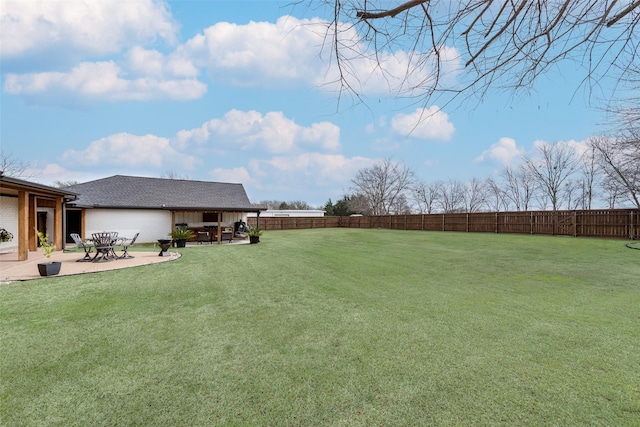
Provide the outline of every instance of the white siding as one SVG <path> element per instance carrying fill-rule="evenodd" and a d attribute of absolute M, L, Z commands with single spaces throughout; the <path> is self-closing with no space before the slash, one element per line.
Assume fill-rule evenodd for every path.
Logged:
<path fill-rule="evenodd" d="M 0 196 L 0 228 L 3 228 L 10 232 L 14 236 L 12 241 L 8 242 L 0 243 L 0 251 L 8 251 L 17 250 L 18 246 L 18 197 L 8 197 Z"/>
<path fill-rule="evenodd" d="M 168 235 L 172 228 L 170 211 L 158 210 L 108 209 L 87 209 L 85 229 L 88 237 L 92 233 L 106 231 L 116 231 L 122 236 L 127 237 L 131 237 L 138 232 L 140 233 L 136 243 L 144 243 L 155 242 L 159 239 L 167 239 Z"/>

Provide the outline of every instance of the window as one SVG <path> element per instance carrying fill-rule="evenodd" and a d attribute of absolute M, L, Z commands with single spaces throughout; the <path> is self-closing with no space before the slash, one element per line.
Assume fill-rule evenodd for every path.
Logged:
<path fill-rule="evenodd" d="M 218 213 L 216 212 L 204 212 L 203 215 L 203 222 L 218 222 Z"/>

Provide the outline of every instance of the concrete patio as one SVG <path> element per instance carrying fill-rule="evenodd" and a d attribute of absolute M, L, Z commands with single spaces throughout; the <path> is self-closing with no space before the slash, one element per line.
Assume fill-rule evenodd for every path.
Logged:
<path fill-rule="evenodd" d="M 159 249 L 152 252 L 130 252 L 135 258 L 120 259 L 104 262 L 76 262 L 84 257 L 84 252 L 71 252 L 57 251 L 52 254 L 50 261 L 58 261 L 62 262 L 60 273 L 56 277 L 70 275 L 92 273 L 170 261 L 180 258 L 180 253 L 170 252 L 170 256 L 159 256 Z M 19 262 L 17 252 L 0 253 L 0 284 L 37 279 L 41 278 L 36 264 L 47 261 L 40 251 L 29 253 L 29 260 Z"/>

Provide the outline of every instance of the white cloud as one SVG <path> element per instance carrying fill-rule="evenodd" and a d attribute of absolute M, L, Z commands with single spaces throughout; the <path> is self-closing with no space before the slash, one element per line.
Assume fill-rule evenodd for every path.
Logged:
<path fill-rule="evenodd" d="M 171 43 L 175 41 L 177 26 L 173 20 L 164 2 L 148 0 L 125 1 L 85 0 L 63 1 L 35 0 L 3 0 L 0 15 L 0 49 L 3 59 L 53 50 L 60 51 L 60 55 L 104 55 L 118 52 L 123 48 L 143 42 L 153 41 L 159 37 Z"/>
<path fill-rule="evenodd" d="M 328 122 L 315 123 L 308 127 L 301 126 L 285 116 L 282 112 L 269 112 L 265 114 L 255 111 L 247 111 L 231 110 L 221 118 L 212 119 L 196 129 L 180 131 L 176 136 L 175 145 L 183 149 L 192 143 L 199 144 L 209 144 L 221 148 L 230 149 L 234 146 L 244 150 L 253 150 L 266 151 L 272 153 L 284 153 L 299 149 L 302 145 L 319 146 L 326 150 L 333 151 L 340 148 L 340 128 L 333 124 Z"/>
<path fill-rule="evenodd" d="M 366 46 L 359 43 L 352 43 L 356 52 L 353 57 L 348 59 L 348 68 L 338 69 L 334 62 L 327 76 L 317 76 L 315 82 L 319 85 L 328 82 L 338 82 L 341 76 L 345 77 L 349 84 L 356 92 L 364 94 L 391 94 L 397 96 L 411 96 L 422 93 L 425 89 L 435 84 L 436 66 L 431 58 L 436 57 L 430 52 L 424 53 L 420 52 L 399 50 L 392 52 L 384 51 L 368 52 Z M 439 59 L 441 59 L 439 84 L 454 84 L 457 76 L 462 68 L 458 51 L 454 47 L 441 47 Z M 343 34 L 343 38 L 350 37 L 357 41 L 358 35 L 347 31 Z M 333 88 L 335 92 L 340 89 L 336 84 Z"/>
<path fill-rule="evenodd" d="M 214 80 L 223 81 L 239 86 L 289 86 L 302 83 L 308 84 L 310 76 L 316 76 L 322 68 L 319 57 L 323 43 L 322 33 L 317 30 L 327 24 L 319 19 L 306 20 L 283 15 L 276 23 L 262 22 L 250 22 L 244 25 L 222 22 L 209 27 L 179 48 L 175 54 L 180 57 L 188 58 L 199 67 L 207 68 Z"/>
<path fill-rule="evenodd" d="M 189 61 L 174 55 L 167 57 L 157 50 L 151 50 L 145 49 L 139 46 L 135 46 L 128 51 L 125 56 L 126 60 L 124 65 L 129 73 L 133 73 L 143 76 L 154 76 L 163 78 L 184 77 L 197 77 L 200 71 Z"/>
<path fill-rule="evenodd" d="M 428 108 L 419 108 L 410 114 L 398 114 L 391 119 L 391 127 L 393 131 L 400 135 L 421 139 L 440 140 L 446 141 L 450 140 L 455 130 L 454 125 L 450 122 L 447 114 L 443 112 L 436 106 L 432 106 Z"/>
<path fill-rule="evenodd" d="M 241 167 L 229 169 L 219 168 L 214 169 L 209 172 L 211 179 L 215 181 L 237 183 L 241 183 L 244 185 L 252 184 L 252 180 L 250 174 L 245 167 Z"/>
<path fill-rule="evenodd" d="M 250 22 L 244 25 L 222 22 L 209 27 L 177 49 L 175 55 L 208 70 L 212 79 L 238 86 L 286 87 L 311 85 L 333 91 L 340 91 L 340 74 L 348 68 L 338 69 L 332 56 L 333 52 L 326 35 L 332 31 L 329 22 L 317 18 L 309 19 L 300 19 L 290 16 L 283 16 L 274 23 L 266 22 Z M 348 82 L 359 94 L 409 94 L 422 90 L 427 84 L 433 84 L 434 65 L 424 61 L 424 55 L 418 52 L 399 51 L 391 52 L 382 51 L 374 52 L 368 51 L 368 45 L 360 42 L 360 37 L 353 27 L 342 25 L 339 34 L 345 48 L 342 53 L 352 52 L 346 77 Z M 442 47 L 440 54 L 443 77 L 441 81 L 452 81 L 460 68 L 460 55 L 454 47 Z"/>
<path fill-rule="evenodd" d="M 168 139 L 152 135 L 139 136 L 126 133 L 120 133 L 92 142 L 84 151 L 69 150 L 63 154 L 62 160 L 70 164 L 81 164 L 89 166 L 148 167 L 157 168 L 169 165 L 178 165 L 189 170 L 197 163 L 197 159 L 192 156 L 179 153 L 171 146 Z"/>
<path fill-rule="evenodd" d="M 4 89 L 7 93 L 25 95 L 41 100 L 51 97 L 64 96 L 68 98 L 87 99 L 99 99 L 112 101 L 135 100 L 142 101 L 160 99 L 183 100 L 198 99 L 208 91 L 206 85 L 194 79 L 163 80 L 152 76 L 134 79 L 123 78 L 124 74 L 118 65 L 112 61 L 94 63 L 84 62 L 75 67 L 69 72 L 49 72 L 22 74 L 8 74 L 5 79 Z"/>
<path fill-rule="evenodd" d="M 483 153 L 474 160 L 477 162 L 492 161 L 496 161 L 505 166 L 510 164 L 515 160 L 516 160 L 524 154 L 524 149 L 518 147 L 515 140 L 507 137 L 503 137 L 496 143 L 492 144 L 490 148 L 482 152 Z"/>

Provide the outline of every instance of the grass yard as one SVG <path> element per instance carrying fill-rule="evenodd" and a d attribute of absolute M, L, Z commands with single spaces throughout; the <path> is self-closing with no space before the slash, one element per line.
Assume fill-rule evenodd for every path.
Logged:
<path fill-rule="evenodd" d="M 0 424 L 10 426 L 130 426 L 285 425 L 289 426 L 458 425 L 566 425 L 640 426 L 640 251 L 624 248 L 624 241 L 561 237 L 339 229 L 265 232 L 259 245 L 190 247 L 182 251 L 182 259 L 168 263 L 89 275 L 53 278 L 0 286 Z"/>

